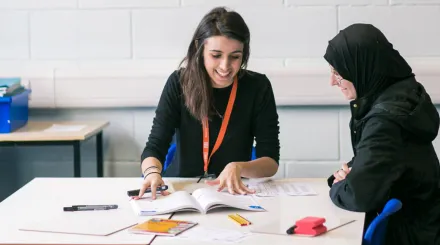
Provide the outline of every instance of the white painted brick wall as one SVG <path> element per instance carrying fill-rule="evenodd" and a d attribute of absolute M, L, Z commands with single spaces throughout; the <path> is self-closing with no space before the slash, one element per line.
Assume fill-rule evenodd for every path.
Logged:
<path fill-rule="evenodd" d="M 434 56 L 440 56 L 440 26 L 440 3 L 439 6 L 377 6 L 355 7 L 340 7 L 339 14 L 339 27 L 344 28 L 352 23 L 359 22 L 369 23 L 373 24 L 383 31 L 388 38 L 401 53 L 407 57 Z"/>
<path fill-rule="evenodd" d="M 111 124 L 104 134 L 105 159 L 106 163 L 105 172 L 107 176 L 138 176 L 140 155 L 150 131 L 156 105 L 166 79 L 177 66 L 185 53 L 194 30 L 204 14 L 216 6 L 227 6 L 238 11 L 246 21 L 251 31 L 251 57 L 248 68 L 267 74 L 272 83 L 279 109 L 281 130 L 281 154 L 280 169 L 275 177 L 326 177 L 352 156 L 348 123 L 350 116 L 347 104 L 338 91 L 329 86 L 328 64 L 322 58 L 328 41 L 341 29 L 355 22 L 372 23 L 381 29 L 400 52 L 407 58 L 418 78 L 431 94 L 434 101 L 440 104 L 440 27 L 440 0 L 208 0 L 0 0 L 0 76 L 21 76 L 24 83 L 32 87 L 31 116 L 32 120 L 108 120 Z M 33 175 L 70 175 L 71 149 L 61 148 L 34 148 L 4 149 L 11 160 L 21 166 L 15 173 L 21 173 L 20 182 Z M 93 177 L 94 146 L 92 141 L 84 146 L 84 174 Z M 436 139 L 435 146 L 440 151 L 440 139 Z M 91 109 L 71 109 L 81 107 Z"/>
<path fill-rule="evenodd" d="M 100 9 L 105 8 L 142 8 L 173 7 L 179 7 L 179 0 L 76 0 L 79 1 L 79 8 L 96 8 Z"/>
<path fill-rule="evenodd" d="M 26 10 L 31 9 L 50 9 L 71 8 L 76 8 L 77 6 L 77 1 L 79 0 L 11 0 L 0 0 L 0 9 L 22 9 Z"/>
<path fill-rule="evenodd" d="M 336 31 L 336 9 L 333 7 L 309 7 L 287 8 L 257 8 L 241 7 L 236 9 L 243 17 L 247 23 L 251 31 L 251 40 L 252 56 L 260 58 L 266 58 L 308 57 L 321 57 L 327 45 L 327 41 L 335 35 Z"/>
<path fill-rule="evenodd" d="M 31 57 L 34 59 L 124 59 L 131 58 L 131 49 L 130 45 L 131 41 L 130 12 L 127 10 L 92 10 L 72 11 L 46 11 L 32 12 L 31 17 Z"/>
<path fill-rule="evenodd" d="M 28 13 L 23 11 L 0 11 L 0 59 L 29 59 L 29 38 Z"/>
<path fill-rule="evenodd" d="M 351 116 L 351 113 L 349 108 L 348 107 L 344 110 L 340 110 L 339 113 L 339 141 L 340 159 L 341 161 L 346 162 L 350 161 L 353 156 L 353 151 L 351 143 L 351 134 L 349 128 L 349 124 Z"/>
<path fill-rule="evenodd" d="M 306 5 L 313 6 L 328 5 L 332 6 L 337 5 L 372 5 L 370 4 L 377 5 L 384 5 L 388 4 L 388 0 L 311 0 L 313 1 L 307 0 L 286 0 L 286 5 L 289 6 L 295 6 L 302 5 L 300 6 Z"/>
<path fill-rule="evenodd" d="M 338 112 L 333 110 L 318 109 L 312 110 L 305 109 L 289 110 L 280 109 L 280 131 L 281 153 L 283 159 L 310 160 L 326 160 L 331 161 L 339 159 L 339 147 Z"/>
<path fill-rule="evenodd" d="M 30 37 L 31 59 L 76 59 L 78 54 L 77 41 L 76 18 L 80 12 L 72 11 L 35 11 L 30 13 L 30 20 L 31 26 Z"/>
<path fill-rule="evenodd" d="M 39 67 L 41 61 L 53 62 L 52 77 L 42 80 L 37 77 L 45 76 L 46 71 L 28 79 L 36 81 L 33 87 L 36 99 L 31 102 L 32 107 L 72 107 L 155 106 L 165 77 L 175 68 L 185 53 L 190 39 L 198 22 L 214 6 L 225 5 L 240 12 L 252 31 L 250 68 L 269 74 L 279 105 L 340 104 L 346 103 L 327 86 L 321 86 L 329 69 L 322 58 L 328 41 L 342 28 L 355 22 L 366 22 L 374 24 L 381 28 L 401 53 L 410 59 L 423 60 L 415 68 L 417 75 L 430 78 L 424 82 L 433 94 L 434 101 L 440 101 L 439 85 L 435 81 L 440 72 L 437 68 L 440 64 L 440 29 L 436 27 L 440 20 L 440 3 L 436 1 L 346 0 L 315 0 L 311 1 L 297 0 L 152 0 L 38 0 L 18 0 L 14 1 L 0 1 L 0 59 L 6 62 L 16 60 L 25 61 L 30 68 Z M 127 93 L 121 94 L 118 86 L 111 86 L 87 96 L 79 86 L 67 86 L 74 84 L 92 84 L 95 88 L 105 84 L 119 83 L 127 80 Z M 128 61 L 141 70 L 131 69 L 120 70 L 116 78 L 104 75 L 113 71 L 116 63 Z M 142 64 L 149 61 L 165 64 L 161 74 L 157 75 L 156 66 L 146 72 Z M 75 64 L 94 61 L 96 65 L 85 72 Z M 138 96 L 137 86 L 147 86 L 149 93 L 146 97 Z M 26 71 L 13 73 L 7 70 L 8 75 L 25 76 Z M 60 61 L 72 61 L 73 66 L 56 63 Z M 133 72 L 142 76 L 133 79 Z M 65 74 L 56 78 L 54 74 Z M 12 68 L 13 71 L 24 70 Z M 134 93 L 132 98 L 126 97 Z M 75 69 L 79 74 L 72 73 Z"/>
<path fill-rule="evenodd" d="M 181 5 L 182 7 L 191 6 L 202 6 L 211 8 L 221 6 L 226 6 L 231 8 L 242 7 L 244 6 L 249 7 L 249 6 L 256 7 L 260 7 L 281 8 L 285 5 L 283 0 L 212 0 L 208 1 L 204 0 L 181 0 Z"/>
<path fill-rule="evenodd" d="M 204 14 L 210 8 L 194 7 L 187 8 L 159 9 L 140 10 L 133 11 L 133 38 L 134 54 L 135 58 L 170 58 L 183 57 L 186 53 L 190 41 L 194 31 Z"/>
<path fill-rule="evenodd" d="M 426 5 L 436 5 L 440 4 L 440 1 L 438 0 L 390 0 L 390 4 L 394 5 L 401 4 L 417 5 L 421 4 Z"/>

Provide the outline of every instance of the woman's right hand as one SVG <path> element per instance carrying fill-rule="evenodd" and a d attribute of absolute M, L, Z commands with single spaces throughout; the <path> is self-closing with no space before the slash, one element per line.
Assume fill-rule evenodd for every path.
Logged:
<path fill-rule="evenodd" d="M 155 164 L 149 164 L 148 162 L 144 162 L 143 165 L 145 165 L 150 166 L 145 168 L 144 177 L 139 193 L 138 197 L 134 197 L 134 199 L 140 199 L 144 194 L 149 187 L 151 190 L 151 196 L 153 200 L 156 199 L 156 193 L 157 193 L 156 189 L 161 186 L 164 185 L 164 182 L 161 175 L 161 168 L 157 166 L 156 167 L 157 163 Z M 161 195 L 167 195 L 170 193 L 167 191 L 161 191 Z M 147 161 L 151 159 L 145 159 Z"/>

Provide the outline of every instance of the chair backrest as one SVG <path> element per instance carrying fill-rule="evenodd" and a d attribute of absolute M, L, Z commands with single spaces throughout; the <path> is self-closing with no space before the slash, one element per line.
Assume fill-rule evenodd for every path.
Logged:
<path fill-rule="evenodd" d="M 253 145 L 252 149 L 252 153 L 251 160 L 255 160 L 257 158 L 256 155 L 256 149 Z"/>
<path fill-rule="evenodd" d="M 401 201 L 397 199 L 390 199 L 386 204 L 382 211 L 371 223 L 367 229 L 364 236 L 364 240 L 363 244 L 368 245 L 380 245 L 384 244 L 384 239 L 385 239 L 388 221 L 389 216 L 395 213 L 401 209 L 402 205 Z"/>
<path fill-rule="evenodd" d="M 162 170 L 162 174 L 171 163 L 175 153 L 176 149 L 176 145 L 177 144 L 173 143 L 168 150 Z M 144 177 L 143 174 L 141 175 L 142 179 Z"/>
<path fill-rule="evenodd" d="M 162 171 L 165 171 L 171 163 L 175 154 L 176 148 L 176 144 L 174 143 L 169 147 L 168 152 L 166 156 Z"/>
<path fill-rule="evenodd" d="M 164 163 L 163 170 L 161 171 L 165 171 L 168 168 L 172 161 L 176 150 L 176 145 L 174 142 L 170 147 L 166 156 L 166 158 Z M 255 160 L 256 158 L 256 152 L 255 147 L 252 147 L 252 155 L 251 160 Z"/>

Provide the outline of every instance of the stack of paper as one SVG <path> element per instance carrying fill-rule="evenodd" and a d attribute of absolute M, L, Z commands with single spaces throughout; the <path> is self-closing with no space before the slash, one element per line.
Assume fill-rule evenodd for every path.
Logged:
<path fill-rule="evenodd" d="M 23 91 L 24 89 L 21 84 L 21 79 L 19 78 L 0 78 L 0 97 L 9 96 L 11 96 Z"/>

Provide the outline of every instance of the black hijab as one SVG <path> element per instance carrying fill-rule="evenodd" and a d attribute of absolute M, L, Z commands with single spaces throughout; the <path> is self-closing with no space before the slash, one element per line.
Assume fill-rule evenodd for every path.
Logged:
<path fill-rule="evenodd" d="M 367 103 L 369 107 L 373 101 L 388 87 L 394 83 L 414 75 L 411 68 L 405 60 L 387 39 L 382 32 L 371 24 L 354 24 L 341 31 L 330 41 L 324 57 L 343 78 L 353 83 L 357 94 L 357 100 L 351 103 Z"/>

